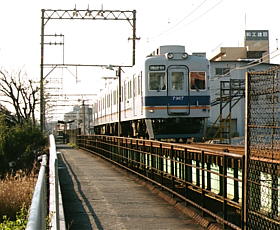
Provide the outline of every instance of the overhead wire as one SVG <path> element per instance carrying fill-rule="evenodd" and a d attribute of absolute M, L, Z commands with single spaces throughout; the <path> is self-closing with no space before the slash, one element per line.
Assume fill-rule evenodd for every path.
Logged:
<path fill-rule="evenodd" d="M 170 28 L 169 28 L 166 30 L 153 37 L 147 38 L 150 40 L 155 40 L 155 39 L 160 37 L 170 31 L 174 30 L 179 25 L 187 19 L 203 6 L 208 0 L 205 0 L 200 4 L 192 11 Z M 189 25 L 197 20 L 201 18 L 211 11 L 224 1 L 225 0 L 220 0 L 219 2 L 210 8 L 205 11 L 197 17 L 193 19 L 193 20 L 186 24 L 185 25 L 185 26 Z"/>
<path fill-rule="evenodd" d="M 205 0 L 200 4 L 193 10 L 188 14 L 176 23 L 176 24 L 164 31 L 163 31 L 153 38 L 158 37 L 159 37 L 168 32 L 172 30 L 179 25 L 189 17 L 193 14 L 209 0 Z"/>
<path fill-rule="evenodd" d="M 210 81 L 213 81 L 219 79 L 223 77 L 229 76 L 230 74 L 231 73 L 236 70 L 240 70 L 250 68 L 261 64 L 265 62 L 266 61 L 264 57 L 266 57 L 275 53 L 279 51 L 280 51 L 277 47 L 276 50 L 272 51 L 272 52 L 267 54 L 261 58 L 257 60 L 255 60 L 251 62 L 246 65 L 239 67 L 237 67 L 232 69 L 227 73 L 223 75 L 216 76 L 215 78 L 210 79 Z M 213 88 L 213 95 L 217 95 L 219 92 L 220 88 Z M 275 55 L 271 57 L 270 56 L 270 61 L 271 60 L 280 55 L 280 52 Z M 259 61 L 256 63 L 254 62 Z"/>
<path fill-rule="evenodd" d="M 216 77 L 211 79 L 212 80 L 214 80 L 224 77 L 231 75 L 229 74 L 236 70 L 240 70 L 245 69 L 259 65 L 265 62 L 266 60 L 267 62 L 266 57 L 269 56 L 270 56 L 276 52 L 279 51 L 277 47 L 277 49 L 273 51 L 272 52 L 265 55 L 263 57 L 252 61 L 243 66 L 232 68 L 234 69 L 230 69 L 230 71 L 225 74 L 217 76 Z M 272 57 L 270 57 L 270 60 L 280 55 L 280 53 Z"/>

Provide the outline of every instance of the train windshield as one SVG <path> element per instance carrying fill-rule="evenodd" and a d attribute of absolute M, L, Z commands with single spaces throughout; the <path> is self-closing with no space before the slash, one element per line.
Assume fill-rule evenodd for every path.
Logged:
<path fill-rule="evenodd" d="M 172 80 L 171 85 L 172 83 L 172 89 L 175 90 L 183 90 L 184 82 L 184 73 L 182 72 L 172 72 Z"/>
<path fill-rule="evenodd" d="M 149 90 L 166 90 L 166 76 L 165 72 L 150 72 L 149 75 Z"/>
<path fill-rule="evenodd" d="M 205 85 L 206 79 L 206 73 L 204 72 L 190 72 L 190 89 L 195 90 L 204 90 L 206 87 L 206 83 Z"/>

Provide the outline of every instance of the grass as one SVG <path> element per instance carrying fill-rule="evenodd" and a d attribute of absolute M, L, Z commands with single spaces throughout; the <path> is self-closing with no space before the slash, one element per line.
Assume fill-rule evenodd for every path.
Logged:
<path fill-rule="evenodd" d="M 0 180 L 0 223 L 5 215 L 8 219 L 12 220 L 16 220 L 16 214 L 20 211 L 22 207 L 29 207 L 31 203 L 33 193 L 36 181 L 35 170 L 28 174 L 21 170 L 11 175 L 6 175 L 4 179 Z"/>
<path fill-rule="evenodd" d="M 74 143 L 68 143 L 69 146 L 73 148 L 78 148 L 78 146 Z"/>
<path fill-rule="evenodd" d="M 11 221 L 7 216 L 3 216 L 3 221 L 4 222 L 0 223 L 0 230 L 12 230 L 10 229 L 17 230 L 22 230 L 26 229 L 27 223 L 27 219 L 28 211 L 26 207 L 24 205 L 16 215 L 16 219 L 15 221 Z"/>

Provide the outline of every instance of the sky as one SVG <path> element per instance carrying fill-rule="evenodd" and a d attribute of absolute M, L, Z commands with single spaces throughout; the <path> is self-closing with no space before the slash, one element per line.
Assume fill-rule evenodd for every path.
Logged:
<path fill-rule="evenodd" d="M 243 45 L 245 30 L 269 30 L 270 43 L 271 63 L 280 64 L 280 52 L 276 51 L 278 46 L 277 41 L 280 37 L 279 16 L 279 0 L 261 0 L 174 0 L 170 1 L 156 0 L 143 0 L 139 1 L 125 0 L 31 0 L 11 0 L 0 2 L 0 26 L 1 30 L 0 39 L 0 68 L 9 72 L 24 71 L 31 78 L 40 79 L 40 46 L 41 24 L 41 9 L 60 9 L 67 10 L 71 9 L 114 10 L 136 10 L 136 35 L 141 38 L 136 43 L 136 63 L 142 62 L 145 56 L 161 45 L 185 45 L 187 53 L 198 52 L 206 52 L 209 59 L 218 53 L 220 47 L 234 47 Z M 127 40 L 132 34 L 132 29 L 128 22 L 122 21 L 61 21 L 50 20 L 45 27 L 45 34 L 63 34 L 65 39 L 64 52 L 64 63 L 86 64 L 131 65 L 132 42 Z M 55 70 L 52 74 L 58 76 L 63 76 L 64 91 L 76 93 L 95 93 L 105 85 L 101 77 L 114 74 L 103 69 L 81 68 L 69 68 L 62 70 Z M 63 46 L 45 46 L 45 63 L 62 63 Z M 50 70 L 45 69 L 45 74 Z"/>

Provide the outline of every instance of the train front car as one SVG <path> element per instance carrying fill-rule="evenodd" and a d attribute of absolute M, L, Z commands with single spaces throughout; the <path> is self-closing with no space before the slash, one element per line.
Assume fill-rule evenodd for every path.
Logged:
<path fill-rule="evenodd" d="M 204 57 L 196 55 L 188 55 L 185 51 L 185 46 L 162 46 L 145 59 L 145 78 L 146 82 L 145 87 L 144 104 L 147 132 L 150 139 L 168 139 L 173 138 L 177 140 L 182 139 L 194 138 L 198 140 L 204 136 L 206 129 L 207 118 L 209 117 L 210 103 L 210 98 L 208 86 L 209 72 L 209 61 Z"/>

